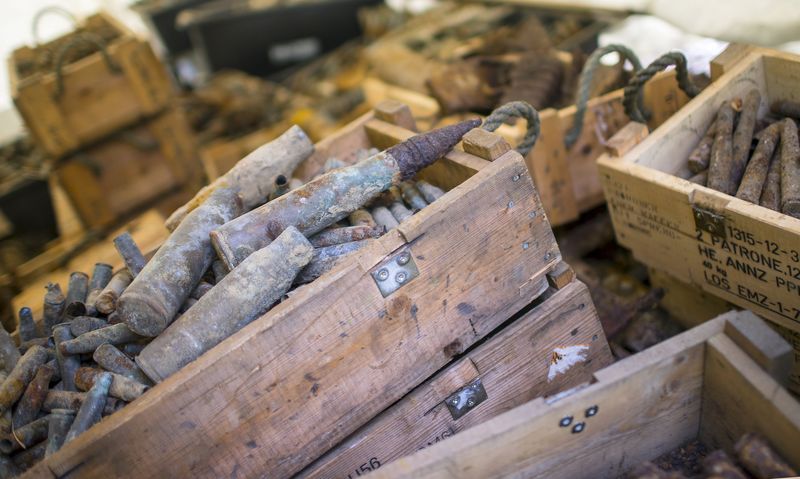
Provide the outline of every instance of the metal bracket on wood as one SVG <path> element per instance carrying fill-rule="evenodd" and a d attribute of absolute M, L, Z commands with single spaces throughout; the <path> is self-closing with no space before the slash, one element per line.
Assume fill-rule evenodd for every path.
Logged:
<path fill-rule="evenodd" d="M 387 297 L 418 276 L 419 272 L 414 260 L 413 255 L 409 247 L 405 247 L 374 268 L 371 274 L 375 282 L 383 297 Z"/>
<path fill-rule="evenodd" d="M 469 384 L 460 389 L 448 397 L 445 401 L 445 403 L 455 421 L 476 407 L 488 398 L 486 391 L 482 384 L 481 379 L 477 378 Z"/>
<path fill-rule="evenodd" d="M 725 217 L 722 215 L 706 209 L 693 205 L 693 216 L 695 221 L 695 225 L 698 230 L 705 231 L 715 236 L 725 238 L 726 236 Z"/>

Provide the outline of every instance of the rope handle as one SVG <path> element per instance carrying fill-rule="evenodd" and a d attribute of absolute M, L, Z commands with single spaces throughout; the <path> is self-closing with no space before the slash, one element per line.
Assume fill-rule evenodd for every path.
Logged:
<path fill-rule="evenodd" d="M 645 115 L 649 117 L 649 113 L 643 113 L 638 106 L 637 101 L 639 94 L 645 83 L 658 73 L 664 70 L 668 67 L 674 65 L 676 69 L 678 86 L 684 91 L 689 98 L 695 97 L 701 90 L 690 80 L 687 65 L 686 57 L 681 53 L 677 51 L 673 51 L 665 54 L 655 60 L 645 68 L 636 73 L 624 90 L 624 95 L 623 104 L 627 115 L 634 121 L 642 123 L 647 123 Z"/>
<path fill-rule="evenodd" d="M 68 10 L 62 7 L 54 5 L 46 6 L 37 11 L 32 20 L 31 30 L 32 32 L 32 37 L 36 45 L 38 45 L 42 43 L 39 36 L 39 24 L 42 17 L 49 13 L 57 13 L 71 21 L 73 28 L 76 28 L 78 24 L 78 20 L 74 14 Z"/>
<path fill-rule="evenodd" d="M 516 150 L 525 158 L 537 141 L 540 133 L 540 121 L 539 114 L 529 103 L 522 101 L 512 101 L 497 108 L 485 119 L 482 128 L 487 131 L 493 132 L 497 129 L 510 118 L 523 118 L 526 120 L 528 127 L 523 140 L 518 144 Z"/>
<path fill-rule="evenodd" d="M 615 52 L 619 54 L 623 63 L 627 60 L 632 64 L 634 74 L 643 68 L 640 61 L 634 52 L 626 46 L 619 44 L 611 44 L 595 50 L 586 61 L 580 75 L 578 90 L 576 96 L 576 109 L 573 126 L 565 136 L 565 146 L 570 149 L 580 137 L 583 127 L 583 122 L 587 108 L 594 73 L 599 66 L 602 57 L 610 53 Z"/>
<path fill-rule="evenodd" d="M 66 58 L 66 53 L 81 42 L 87 42 L 96 46 L 103 57 L 103 59 L 112 75 L 122 72 L 120 68 L 111 58 L 101 38 L 95 34 L 87 32 L 75 36 L 60 48 L 56 56 L 55 64 L 56 84 L 55 98 L 59 99 L 64 93 L 63 65 Z"/>

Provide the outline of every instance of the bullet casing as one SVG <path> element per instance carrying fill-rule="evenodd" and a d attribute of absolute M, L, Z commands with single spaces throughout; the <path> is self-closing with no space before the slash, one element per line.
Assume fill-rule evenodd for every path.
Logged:
<path fill-rule="evenodd" d="M 798 129 L 793 120 L 787 118 L 782 121 L 781 140 L 781 155 L 780 159 L 781 167 L 781 212 L 796 218 L 800 218 L 800 145 L 798 142 Z"/>
<path fill-rule="evenodd" d="M 31 309 L 27 307 L 22 307 L 19 312 L 19 321 L 18 330 L 20 342 L 31 340 L 39 335 L 37 329 Z"/>
<path fill-rule="evenodd" d="M 426 202 L 432 203 L 440 198 L 445 194 L 445 191 L 440 188 L 429 183 L 427 181 L 419 180 L 416 184 L 417 189 L 421 192 Z"/>
<path fill-rule="evenodd" d="M 108 284 L 100 293 L 94 303 L 96 310 L 102 314 L 107 315 L 115 311 L 117 303 L 119 297 L 130 284 L 133 278 L 130 272 L 127 268 L 123 268 L 113 276 Z"/>
<path fill-rule="evenodd" d="M 378 225 L 377 224 L 371 214 L 365 209 L 361 208 L 356 210 L 350 214 L 348 219 L 352 226 L 369 226 L 373 227 Z"/>
<path fill-rule="evenodd" d="M 760 92 L 756 89 L 752 89 L 746 94 L 733 137 L 732 144 L 732 162 L 730 183 L 734 195 L 736 192 L 737 188 L 741 181 L 747 165 L 756 122 L 756 118 L 761 99 Z"/>
<path fill-rule="evenodd" d="M 406 207 L 402 202 L 396 202 L 389 205 L 389 209 L 392 214 L 399 223 L 401 223 L 412 216 L 413 216 L 413 212 Z"/>
<path fill-rule="evenodd" d="M 108 322 L 104 319 L 87 316 L 83 316 L 72 319 L 69 324 L 69 329 L 72 337 L 67 339 L 72 339 L 94 330 L 101 329 L 109 326 Z"/>
<path fill-rule="evenodd" d="M 780 200 L 781 190 L 780 180 L 781 172 L 780 149 L 776 148 L 772 158 L 760 199 L 759 204 L 775 211 L 780 211 Z"/>
<path fill-rule="evenodd" d="M 303 284 L 311 282 L 324 274 L 340 263 L 344 257 L 362 248 L 368 244 L 368 240 L 361 240 L 352 242 L 328 246 L 316 249 L 309 264 L 302 269 L 295 279 L 295 284 Z"/>
<path fill-rule="evenodd" d="M 33 346 L 21 357 L 4 382 L 0 386 L 0 412 L 3 412 L 12 407 L 22 395 L 26 387 L 30 383 L 39 367 L 50 359 L 50 352 L 46 349 L 40 346 Z"/>
<path fill-rule="evenodd" d="M 732 195 L 735 194 L 735 187 L 733 187 L 731 182 L 732 172 L 732 137 L 733 125 L 735 114 L 730 102 L 726 101 L 721 105 L 717 115 L 715 140 L 713 145 L 709 168 L 708 179 L 708 187 L 724 193 Z"/>
<path fill-rule="evenodd" d="M 46 396 L 42 406 L 42 410 L 53 413 L 55 410 L 62 409 L 75 411 L 79 410 L 87 395 L 85 392 L 56 390 L 51 389 Z M 116 398 L 108 397 L 103 410 L 103 415 L 108 415 L 112 414 L 123 407 L 126 403 Z"/>
<path fill-rule="evenodd" d="M 82 272 L 74 272 L 70 275 L 66 300 L 66 306 L 64 312 L 64 317 L 69 318 L 80 316 L 86 314 L 86 307 L 85 303 L 87 298 L 89 286 L 89 276 Z"/>
<path fill-rule="evenodd" d="M 329 228 L 308 239 L 315 248 L 319 248 L 379 237 L 387 230 L 382 226 L 349 226 L 351 227 Z"/>
<path fill-rule="evenodd" d="M 382 225 L 385 229 L 389 230 L 398 226 L 399 222 L 395 218 L 391 211 L 387 208 L 383 206 L 377 206 L 371 209 L 371 214 L 378 225 Z"/>
<path fill-rule="evenodd" d="M 54 409 L 51 413 L 49 417 L 47 446 L 44 457 L 48 457 L 59 450 L 63 444 L 67 434 L 75 418 L 75 411 L 68 409 Z"/>
<path fill-rule="evenodd" d="M 46 439 L 49 427 L 49 416 L 43 416 L 7 434 L 4 438 L 0 439 L 0 453 L 9 454 L 17 450 L 29 447 L 38 443 Z"/>
<path fill-rule="evenodd" d="M 406 181 L 399 184 L 402 196 L 406 203 L 415 211 L 419 211 L 428 205 L 428 203 L 424 198 L 418 188 L 410 181 Z"/>
<path fill-rule="evenodd" d="M 16 345 L 6 330 L 0 327 L 0 364 L 2 364 L 2 370 L 10 374 L 17 364 L 20 359 L 20 353 Z"/>
<path fill-rule="evenodd" d="M 61 345 L 65 342 L 72 340 L 73 336 L 70 330 L 70 325 L 66 324 L 59 324 L 53 330 L 53 337 L 55 344 L 55 355 L 62 381 L 64 390 L 69 391 L 77 391 L 76 387 L 74 383 L 74 373 L 80 365 L 80 358 L 76 355 L 65 353 L 61 350 Z"/>
<path fill-rule="evenodd" d="M 737 191 L 736 196 L 741 199 L 757 204 L 759 202 L 776 146 L 779 140 L 781 127 L 780 123 L 775 123 L 764 130 L 756 148 L 749 162 L 748 162 Z"/>
<path fill-rule="evenodd" d="M 56 371 L 49 364 L 45 364 L 39 367 L 32 381 L 30 382 L 14 410 L 12 418 L 12 425 L 14 430 L 17 430 L 36 419 L 46 396 L 49 390 L 49 384 Z"/>
<path fill-rule="evenodd" d="M 105 374 L 110 374 L 112 379 L 109 389 L 108 395 L 122 400 L 127 402 L 131 402 L 141 396 L 149 389 L 149 385 L 141 383 L 127 377 L 111 372 L 104 371 L 100 369 L 89 367 L 80 367 L 75 374 L 75 382 L 79 389 L 84 390 L 90 390 L 94 385 L 98 378 Z"/>
<path fill-rule="evenodd" d="M 136 277 L 148 262 L 136 244 L 129 232 L 124 232 L 124 233 L 114 238 L 113 243 L 118 253 L 123 260 L 128 270 L 132 277 Z"/>
<path fill-rule="evenodd" d="M 133 380 L 146 385 L 150 383 L 149 379 L 139 368 L 135 363 L 122 352 L 111 344 L 103 344 L 96 349 L 93 355 L 94 361 L 105 370 L 127 377 Z"/>
<path fill-rule="evenodd" d="M 72 355 L 78 354 L 93 353 L 100 345 L 108 343 L 118 345 L 139 340 L 142 337 L 135 333 L 124 323 L 120 323 L 103 328 L 90 331 L 73 339 L 61 342 L 58 347 L 59 351 L 63 354 Z"/>
<path fill-rule="evenodd" d="M 64 440 L 64 444 L 68 443 L 100 420 L 112 380 L 111 373 L 103 372 L 98 376 L 79 409 L 71 426 Z"/>
<path fill-rule="evenodd" d="M 699 144 L 690 154 L 688 160 L 688 167 L 691 172 L 696 174 L 706 170 L 709 168 L 712 146 L 715 140 L 716 132 L 716 121 L 714 121 L 701 139 Z"/>
<path fill-rule="evenodd" d="M 48 283 L 46 286 L 47 291 L 44 297 L 42 325 L 43 330 L 41 332 L 43 336 L 50 336 L 52 327 L 61 322 L 62 317 L 66 306 L 66 299 L 64 296 L 59 284 L 55 283 Z"/>

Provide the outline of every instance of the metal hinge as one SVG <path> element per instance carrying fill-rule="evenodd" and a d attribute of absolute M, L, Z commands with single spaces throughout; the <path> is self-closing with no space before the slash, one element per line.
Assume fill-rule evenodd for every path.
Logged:
<path fill-rule="evenodd" d="M 380 264 L 370 273 L 373 278 L 383 297 L 387 297 L 415 278 L 419 276 L 419 271 L 416 265 L 410 248 L 407 247 L 402 249 Z"/>
<path fill-rule="evenodd" d="M 488 398 L 486 391 L 482 384 L 481 379 L 479 377 L 467 385 L 455 392 L 444 401 L 454 420 L 458 419 L 476 407 Z"/>
<path fill-rule="evenodd" d="M 724 238 L 726 237 L 725 218 L 724 216 L 715 212 L 692 205 L 694 219 L 696 228 L 699 230 L 705 231 L 715 236 Z"/>

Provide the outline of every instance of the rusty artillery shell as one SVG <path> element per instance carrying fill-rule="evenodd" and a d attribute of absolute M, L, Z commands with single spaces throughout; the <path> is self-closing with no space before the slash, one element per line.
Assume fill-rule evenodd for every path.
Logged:
<path fill-rule="evenodd" d="M 24 342 L 20 344 L 19 349 L 19 353 L 23 354 L 33 346 L 40 346 L 49 349 L 53 348 L 54 344 L 52 337 L 41 337 L 39 338 L 35 338 Z"/>
<path fill-rule="evenodd" d="M 104 371 L 100 369 L 88 367 L 81 367 L 75 374 L 75 382 L 79 389 L 88 390 L 92 388 L 99 377 L 105 374 L 111 374 L 112 380 L 108 393 L 109 395 L 127 402 L 134 401 L 150 388 L 148 384 L 144 384 L 124 376 L 115 373 Z"/>
<path fill-rule="evenodd" d="M 416 186 L 411 181 L 406 181 L 399 184 L 403 199 L 415 212 L 422 209 L 429 204 L 424 198 L 422 194 Z"/>
<path fill-rule="evenodd" d="M 124 232 L 112 240 L 118 253 L 123 260 L 132 277 L 136 277 L 148 262 L 136 244 L 129 232 Z"/>
<path fill-rule="evenodd" d="M 402 202 L 396 202 L 389 205 L 389 209 L 392 214 L 399 223 L 401 223 L 412 216 L 413 216 L 413 212 L 407 208 Z"/>
<path fill-rule="evenodd" d="M 136 358 L 137 365 L 155 382 L 161 381 L 264 313 L 287 292 L 298 273 L 312 258 L 313 248 L 306 238 L 294 227 L 289 226 L 268 246 L 249 256 L 162 334 L 155 338 Z"/>
<path fill-rule="evenodd" d="M 49 425 L 49 416 L 43 416 L 17 429 L 14 429 L 8 434 L 0 440 L 0 452 L 8 454 L 20 449 L 29 447 L 46 439 L 47 437 Z"/>
<path fill-rule="evenodd" d="M 48 457 L 59 450 L 62 446 L 66 436 L 75 418 L 75 410 L 65 409 L 54 409 L 49 416 L 48 433 L 47 445 L 44 457 Z"/>
<path fill-rule="evenodd" d="M 30 468 L 44 458 L 47 441 L 43 441 L 34 446 L 21 451 L 15 454 L 11 459 L 17 467 L 24 471 Z"/>
<path fill-rule="evenodd" d="M 17 364 L 20 358 L 20 353 L 16 345 L 6 330 L 0 327 L 0 363 L 2 366 L 2 371 L 10 374 Z"/>
<path fill-rule="evenodd" d="M 146 385 L 150 383 L 149 379 L 139 368 L 135 363 L 122 352 L 111 344 L 103 344 L 96 349 L 93 355 L 94 361 L 105 370 L 127 377 L 133 380 Z"/>
<path fill-rule="evenodd" d="M 800 118 L 800 103 L 794 101 L 786 100 L 780 100 L 772 103 L 771 108 L 772 112 L 780 116 L 783 116 L 795 118 Z"/>
<path fill-rule="evenodd" d="M 237 216 L 241 210 L 241 203 L 235 190 L 227 188 L 219 188 L 213 192 L 207 201 L 187 215 L 121 296 L 118 302 L 117 311 L 131 330 L 143 336 L 156 336 L 170 324 L 181 306 L 198 283 L 212 262 L 214 255 L 209 237 L 210 231 Z"/>
<path fill-rule="evenodd" d="M 0 455 L 0 479 L 8 479 L 16 477 L 22 474 L 23 472 L 8 456 L 4 455 Z"/>
<path fill-rule="evenodd" d="M 688 181 L 705 186 L 707 184 L 708 176 L 708 170 L 704 170 L 688 178 Z"/>
<path fill-rule="evenodd" d="M 79 410 L 87 395 L 85 392 L 53 390 L 51 389 L 46 396 L 42 406 L 42 410 L 50 412 L 60 409 L 64 409 L 76 411 Z M 103 415 L 108 415 L 112 414 L 123 407 L 126 403 L 116 398 L 108 397 L 103 410 Z"/>
<path fill-rule="evenodd" d="M 129 286 L 133 279 L 132 275 L 127 268 L 123 268 L 114 275 L 106 286 L 99 294 L 93 304 L 99 313 L 106 315 L 110 314 L 116 310 L 117 302 L 119 297 L 125 289 Z"/>
<path fill-rule="evenodd" d="M 371 214 L 378 225 L 382 226 L 388 230 L 389 230 L 399 225 L 398 221 L 396 220 L 394 216 L 389 209 L 383 206 L 377 206 L 371 209 Z"/>
<path fill-rule="evenodd" d="M 416 186 L 423 196 L 424 198 L 429 204 L 435 201 L 445 194 L 445 191 L 440 188 L 433 185 L 424 180 L 420 180 L 416 182 Z"/>
<path fill-rule="evenodd" d="M 49 336 L 54 325 L 60 323 L 66 306 L 66 299 L 63 294 L 59 284 L 55 283 L 48 283 L 46 286 L 47 292 L 44 297 L 43 314 L 41 327 L 43 336 Z"/>
<path fill-rule="evenodd" d="M 20 342 L 27 341 L 38 337 L 37 327 L 33 317 L 32 310 L 28 307 L 24 307 L 20 309 L 18 316 L 19 320 L 18 331 Z"/>
<path fill-rule="evenodd" d="M 47 362 L 50 358 L 50 352 L 46 349 L 40 346 L 33 346 L 21 357 L 0 387 L 0 413 L 8 409 L 20 398 L 28 384 L 30 383 L 36 373 L 38 367 Z"/>
<path fill-rule="evenodd" d="M 711 157 L 709 166 L 708 183 L 708 187 L 727 194 L 734 194 L 736 188 L 731 184 L 732 158 L 732 133 L 735 114 L 730 102 L 726 101 L 721 105 L 718 113 L 716 122 L 717 126 L 715 140 L 713 144 Z"/>
<path fill-rule="evenodd" d="M 76 415 L 74 420 L 64 440 L 64 444 L 68 443 L 100 420 L 102 414 L 112 381 L 112 373 L 102 372 L 94 379 L 93 384 Z"/>
<path fill-rule="evenodd" d="M 760 205 L 775 211 L 780 211 L 780 198 L 781 190 L 780 180 L 781 172 L 780 149 L 776 148 L 771 161 L 759 203 Z"/>
<path fill-rule="evenodd" d="M 733 445 L 740 463 L 746 468 L 748 472 L 758 479 L 762 479 L 782 477 L 796 477 L 797 473 L 793 468 L 788 465 L 763 437 L 750 433 L 744 435 Z"/>
<path fill-rule="evenodd" d="M 64 340 L 69 340 L 94 330 L 101 329 L 109 325 L 107 321 L 102 319 L 88 316 L 81 316 L 83 317 L 74 318 L 69 324 L 69 329 L 72 336 Z"/>
<path fill-rule="evenodd" d="M 703 461 L 703 468 L 705 473 L 710 477 L 724 479 L 747 479 L 748 477 L 733 461 L 723 450 L 716 450 L 707 455 Z"/>
<path fill-rule="evenodd" d="M 62 344 L 73 339 L 69 324 L 60 324 L 53 328 L 53 337 L 55 344 L 55 354 L 62 381 L 63 388 L 68 391 L 77 391 L 76 387 L 74 383 L 74 373 L 80 365 L 80 359 L 78 356 L 64 353 L 61 348 Z"/>
<path fill-rule="evenodd" d="M 198 299 L 212 289 L 215 286 L 205 281 L 201 281 L 193 291 L 190 295 L 190 299 Z"/>
<path fill-rule="evenodd" d="M 716 121 L 713 121 L 695 149 L 690 154 L 688 160 L 688 168 L 693 173 L 698 173 L 707 170 L 709 166 L 712 147 L 716 134 Z"/>
<path fill-rule="evenodd" d="M 760 104 L 761 98 L 760 92 L 756 89 L 752 89 L 746 95 L 742 107 L 741 113 L 733 136 L 732 147 L 732 162 L 730 182 L 735 194 L 737 188 L 741 181 L 750 156 L 749 154 L 756 122 L 756 116 Z"/>
<path fill-rule="evenodd" d="M 248 211 L 265 202 L 275 184 L 275 178 L 279 175 L 289 176 L 299 164 L 313 153 L 314 145 L 302 129 L 297 126 L 292 126 L 278 138 L 261 146 L 236 163 L 229 171 L 201 190 L 188 202 L 172 214 L 165 223 L 169 230 L 174 230 L 187 217 L 189 213 L 202 204 L 219 188 L 231 188 L 239 191 L 244 211 Z"/>
<path fill-rule="evenodd" d="M 418 171 L 434 162 L 454 147 L 465 133 L 480 124 L 480 120 L 471 120 L 412 137 L 405 141 L 354 165 L 334 170 L 287 194 L 219 227 L 211 233 L 212 241 L 219 256 L 230 269 L 234 267 L 255 251 L 265 246 L 288 226 L 294 226 L 306 236 L 311 236 L 344 218 L 393 185 L 410 178 Z"/>
<path fill-rule="evenodd" d="M 349 221 L 352 226 L 369 226 L 373 227 L 378 225 L 377 224 L 371 214 L 366 209 L 360 208 L 351 213 L 348 218 Z"/>
<path fill-rule="evenodd" d="M 13 429 L 16 430 L 35 420 L 38 415 L 45 398 L 49 390 L 49 384 L 56 371 L 46 363 L 38 368 L 36 374 L 25 390 L 13 413 L 12 420 Z"/>
<path fill-rule="evenodd" d="M 758 205 L 770 166 L 772 157 L 778 142 L 781 129 L 781 123 L 775 123 L 765 129 L 762 134 L 757 146 L 747 166 L 736 194 L 738 198 L 757 204 Z"/>
<path fill-rule="evenodd" d="M 88 308 L 93 308 L 97 298 L 104 289 L 109 283 L 112 278 L 113 273 L 113 269 L 111 265 L 104 263 L 96 263 L 89 284 L 89 290 L 86 302 Z"/>
<path fill-rule="evenodd" d="M 352 226 L 348 227 L 332 228 L 323 231 L 315 235 L 309 239 L 310 243 L 316 248 L 342 244 L 372 238 L 380 237 L 387 230 L 382 226 Z"/>
<path fill-rule="evenodd" d="M 273 191 L 269 195 L 268 200 L 271 201 L 287 193 L 290 189 L 289 182 L 285 175 L 278 175 L 275 179 L 275 185 Z"/>
<path fill-rule="evenodd" d="M 90 331 L 73 339 L 61 342 L 58 346 L 58 350 L 63 354 L 71 355 L 88 353 L 92 353 L 102 344 L 108 343 L 116 345 L 123 344 L 141 339 L 142 337 L 131 331 L 127 324 L 123 323 L 119 323 L 103 328 Z"/>
<path fill-rule="evenodd" d="M 793 120 L 787 118 L 782 121 L 781 140 L 781 154 L 780 158 L 781 166 L 781 212 L 796 218 L 800 218 L 800 144 L 798 141 L 798 129 Z"/>
<path fill-rule="evenodd" d="M 71 318 L 84 315 L 86 314 L 86 301 L 88 293 L 89 283 L 89 276 L 82 272 L 74 272 L 70 274 L 68 289 L 66 297 L 66 306 L 64 312 L 64 318 Z"/>
<path fill-rule="evenodd" d="M 303 284 L 311 282 L 330 270 L 335 266 L 346 256 L 362 248 L 367 244 L 367 240 L 363 240 L 329 246 L 316 249 L 312 258 L 308 265 L 302 269 L 295 279 L 294 284 Z"/>

